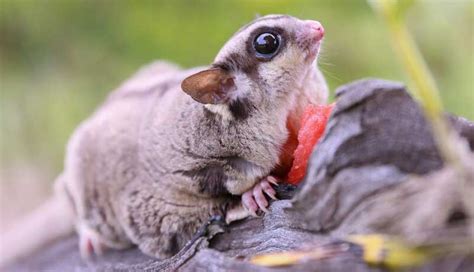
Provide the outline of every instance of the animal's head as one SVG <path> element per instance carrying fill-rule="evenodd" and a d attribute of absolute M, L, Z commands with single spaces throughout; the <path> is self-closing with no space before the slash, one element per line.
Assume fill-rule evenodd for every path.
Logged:
<path fill-rule="evenodd" d="M 316 68 L 315 63 L 324 33 L 322 25 L 318 21 L 302 20 L 286 15 L 269 15 L 257 19 L 242 28 L 232 36 L 219 52 L 210 68 L 190 76 L 182 82 L 182 89 L 196 101 L 205 104 L 221 105 L 228 108 L 235 117 L 245 117 L 248 113 L 248 107 L 256 107 L 260 104 L 287 99 L 292 92 L 297 92 L 307 74 Z"/>

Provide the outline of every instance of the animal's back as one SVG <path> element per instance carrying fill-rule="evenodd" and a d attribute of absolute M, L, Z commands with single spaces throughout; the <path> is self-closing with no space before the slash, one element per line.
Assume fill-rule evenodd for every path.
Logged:
<path fill-rule="evenodd" d="M 100 243 L 113 248 L 122 248 L 131 245 L 122 227 L 118 214 L 120 207 L 116 207 L 120 202 L 116 200 L 121 190 L 138 175 L 137 170 L 138 143 L 140 130 L 149 113 L 152 104 L 160 103 L 160 97 L 171 91 L 175 91 L 182 79 L 181 72 L 176 66 L 163 62 L 155 62 L 139 71 L 130 79 L 109 95 L 107 99 L 92 116 L 80 125 L 69 141 L 64 171 L 61 179 L 70 198 L 75 211 L 76 223 L 81 239 L 82 247 L 88 247 L 87 243 Z"/>
<path fill-rule="evenodd" d="M 157 61 L 141 69 L 112 93 L 93 115 L 82 123 L 71 136 L 68 145 L 64 171 L 56 180 L 55 196 L 19 222 L 11 229 L 2 234 L 2 245 L 9 249 L 0 256 L 0 267 L 36 251 L 73 231 L 73 220 L 82 239 L 81 250 L 88 247 L 84 238 L 100 238 L 102 243 L 107 243 L 110 247 L 117 248 L 126 247 L 130 245 L 116 217 L 115 208 L 110 204 L 117 202 L 109 199 L 131 178 L 135 175 L 134 168 L 137 150 L 138 128 L 146 115 L 146 111 L 151 101 L 160 101 L 159 96 L 179 85 L 185 74 L 175 65 L 162 61 Z M 52 221 L 55 227 L 51 228 Z"/>

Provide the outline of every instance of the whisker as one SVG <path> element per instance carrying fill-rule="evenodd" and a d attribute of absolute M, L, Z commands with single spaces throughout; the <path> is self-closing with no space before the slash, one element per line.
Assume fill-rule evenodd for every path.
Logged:
<path fill-rule="evenodd" d="M 339 83 L 342 83 L 342 79 L 336 76 L 335 73 L 321 67 L 318 68 L 324 73 L 324 75 L 333 79 Z"/>

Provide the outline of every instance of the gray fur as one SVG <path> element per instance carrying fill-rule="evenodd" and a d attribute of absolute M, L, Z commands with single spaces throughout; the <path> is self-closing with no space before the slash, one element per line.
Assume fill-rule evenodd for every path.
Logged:
<path fill-rule="evenodd" d="M 309 103 L 324 103 L 327 97 L 327 87 L 313 60 L 309 61 L 306 52 L 289 39 L 283 52 L 272 61 L 264 63 L 246 63 L 245 69 L 239 69 L 240 62 L 232 63 L 232 71 L 237 89 L 229 103 L 221 105 L 204 105 L 195 101 L 180 89 L 181 80 L 203 69 L 181 70 L 173 65 L 161 62 L 156 63 L 142 70 L 111 95 L 92 117 L 82 123 L 70 140 L 62 179 L 75 208 L 77 228 L 80 234 L 84 229 L 98 234 L 101 243 L 113 248 L 124 248 L 136 243 L 144 253 L 158 257 L 168 257 L 177 252 L 190 238 L 197 228 L 212 215 L 225 214 L 226 208 L 236 200 L 232 195 L 240 195 L 251 188 L 262 178 L 268 175 L 279 162 L 280 149 L 288 138 L 287 122 L 294 122 L 297 128 L 303 107 Z M 296 31 L 301 20 L 291 17 L 264 17 L 240 30 L 222 49 L 214 63 L 223 64 L 230 58 L 246 54 L 245 48 L 249 33 L 261 25 L 277 26 L 289 33 Z M 156 73 L 156 81 L 141 84 L 140 76 Z M 243 57 L 238 60 L 245 62 L 249 57 Z"/>

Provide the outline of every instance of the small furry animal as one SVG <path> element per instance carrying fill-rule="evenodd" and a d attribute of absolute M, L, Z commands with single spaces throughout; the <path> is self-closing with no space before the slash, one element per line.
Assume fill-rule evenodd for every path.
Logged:
<path fill-rule="evenodd" d="M 326 82 L 315 64 L 324 33 L 320 22 L 299 19 L 285 15 L 269 15 L 257 19 L 238 30 L 222 48 L 211 66 L 185 70 L 166 62 L 158 62 L 142 69 L 132 78 L 111 94 L 102 106 L 74 132 L 68 144 L 64 170 L 58 179 L 56 198 L 48 208 L 50 217 L 38 212 L 36 221 L 57 218 L 47 223 L 34 223 L 35 235 L 40 235 L 41 224 L 50 239 L 57 236 L 53 226 L 63 224 L 56 232 L 66 233 L 75 226 L 80 238 L 80 251 L 85 258 L 106 248 L 121 249 L 136 245 L 146 254 L 160 258 L 170 257 L 181 249 L 199 227 L 213 215 L 224 215 L 230 221 L 256 213 L 259 209 L 265 211 L 268 204 L 265 194 L 273 198 L 275 193 L 270 184 L 277 181 L 272 174 L 288 163 L 302 111 L 308 103 L 318 104 L 326 102 L 328 93 Z M 38 248 L 43 242 L 37 241 L 33 247 Z M 10 245 L 10 252 L 16 252 Z"/>

